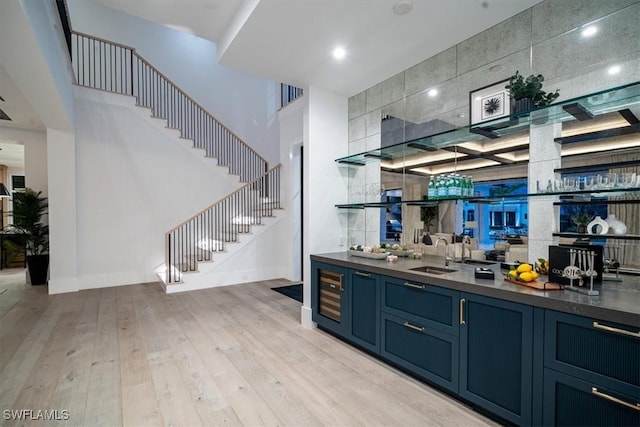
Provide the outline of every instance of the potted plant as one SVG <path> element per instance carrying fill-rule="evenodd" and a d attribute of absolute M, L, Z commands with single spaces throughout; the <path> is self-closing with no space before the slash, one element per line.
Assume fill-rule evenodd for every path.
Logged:
<path fill-rule="evenodd" d="M 512 111 L 516 113 L 551 104 L 556 99 L 559 97 L 559 89 L 548 93 L 542 89 L 544 78 L 541 74 L 535 75 L 530 75 L 526 78 L 517 71 L 514 75 L 510 77 L 509 82 L 505 87 L 508 91 L 512 101 L 513 107 Z"/>
<path fill-rule="evenodd" d="M 22 236 L 24 240 L 27 264 L 32 285 L 41 285 L 47 283 L 47 278 L 49 259 L 49 226 L 42 223 L 43 216 L 47 214 L 48 206 L 47 198 L 42 196 L 41 191 L 37 192 L 27 187 L 24 192 L 18 192 L 14 194 L 13 201 L 13 223 L 12 228 L 15 233 Z"/>
<path fill-rule="evenodd" d="M 590 223 L 593 218 L 593 216 L 586 213 L 587 212 L 580 211 L 571 217 L 572 221 L 576 224 L 578 233 L 585 234 L 587 231 L 586 226 Z"/>

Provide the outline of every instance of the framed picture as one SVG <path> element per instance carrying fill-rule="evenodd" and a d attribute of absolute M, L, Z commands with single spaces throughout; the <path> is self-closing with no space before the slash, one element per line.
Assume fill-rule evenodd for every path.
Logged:
<path fill-rule="evenodd" d="M 507 78 L 506 80 L 472 91 L 469 96 L 470 114 L 470 125 L 473 125 L 488 121 L 510 116 L 511 112 L 510 98 L 508 92 L 505 88 L 509 81 Z"/>

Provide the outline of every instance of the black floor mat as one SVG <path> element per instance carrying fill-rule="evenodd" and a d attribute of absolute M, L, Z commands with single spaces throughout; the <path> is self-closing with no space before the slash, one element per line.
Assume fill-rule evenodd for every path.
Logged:
<path fill-rule="evenodd" d="M 303 284 L 297 284 L 295 285 L 290 285 L 274 288 L 270 288 L 273 290 L 291 298 L 296 300 L 301 303 L 303 302 Z"/>

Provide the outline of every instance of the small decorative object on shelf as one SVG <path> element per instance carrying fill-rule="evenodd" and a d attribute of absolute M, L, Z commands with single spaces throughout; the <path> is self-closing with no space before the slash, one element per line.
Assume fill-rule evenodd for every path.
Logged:
<path fill-rule="evenodd" d="M 609 228 L 609 224 L 599 216 L 596 216 L 587 226 L 587 234 L 597 234 L 602 235 L 607 234 Z"/>
<path fill-rule="evenodd" d="M 489 121 L 494 121 L 501 118 L 508 118 L 511 114 L 511 107 L 505 85 L 509 80 L 505 80 L 474 90 L 469 93 L 469 102 L 470 112 L 469 117 L 471 126 Z"/>
<path fill-rule="evenodd" d="M 379 245 L 374 245 L 373 247 L 360 245 L 352 245 L 347 252 L 351 255 L 365 258 L 378 259 L 385 259 L 390 253 Z"/>
<path fill-rule="evenodd" d="M 565 268 L 562 275 L 570 280 L 569 286 L 565 286 L 565 289 L 585 294 L 591 296 L 595 296 L 599 295 L 599 291 L 593 289 L 594 283 L 594 278 L 598 276 L 596 269 L 595 258 L 595 251 L 570 249 L 570 265 Z M 589 279 L 589 288 L 587 289 L 583 288 L 585 278 Z M 574 286 L 574 280 L 578 280 L 578 286 Z"/>
<path fill-rule="evenodd" d="M 387 244 L 383 243 L 379 246 L 385 251 L 395 256 L 407 257 L 413 254 L 415 251 L 399 244 Z"/>
<path fill-rule="evenodd" d="M 514 75 L 510 77 L 508 84 L 504 87 L 507 89 L 513 103 L 514 103 L 513 110 L 514 114 L 550 104 L 559 97 L 559 89 L 548 93 L 542 89 L 544 78 L 541 74 L 535 75 L 531 74 L 526 78 L 517 71 Z"/>
<path fill-rule="evenodd" d="M 571 217 L 572 221 L 576 224 L 577 228 L 577 232 L 584 235 L 587 231 L 587 225 L 593 220 L 593 216 L 581 210 L 577 213 Z"/>
<path fill-rule="evenodd" d="M 614 215 L 616 214 L 609 214 L 605 220 L 608 225 L 609 231 L 612 231 L 616 235 L 623 235 L 627 233 L 627 226 Z"/>
<path fill-rule="evenodd" d="M 428 200 L 451 199 L 467 197 L 472 197 L 474 193 L 474 186 L 472 177 L 461 175 L 457 173 L 451 173 L 447 175 L 443 174 L 437 176 L 433 175 L 429 177 L 428 192 L 427 194 Z"/>

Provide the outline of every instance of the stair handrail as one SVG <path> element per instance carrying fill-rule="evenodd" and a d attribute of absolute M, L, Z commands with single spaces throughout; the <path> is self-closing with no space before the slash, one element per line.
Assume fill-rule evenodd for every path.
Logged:
<path fill-rule="evenodd" d="M 182 227 L 194 219 L 200 216 L 222 202 L 229 199 L 246 188 L 256 183 L 262 179 L 270 175 L 274 171 L 281 168 L 282 164 L 278 164 L 266 172 L 262 175 L 247 183 L 208 206 L 194 214 L 190 217 L 166 232 L 165 235 L 167 235 L 173 232 Z"/>
<path fill-rule="evenodd" d="M 135 48 L 124 44 L 107 40 L 106 39 L 77 31 L 73 30 L 70 32 L 74 35 L 83 37 L 129 50 L 133 56 L 134 56 L 164 79 L 176 90 L 180 93 L 197 107 L 199 108 L 218 124 L 227 132 L 232 136 L 245 148 L 246 148 L 262 161 L 266 171 L 268 163 L 258 152 L 245 142 L 236 134 L 232 131 L 223 123 L 215 117 L 206 109 L 183 90 L 175 83 L 138 53 Z M 136 96 L 133 89 L 133 79 L 132 84 L 129 95 Z M 81 83 L 75 83 L 79 85 Z"/>
<path fill-rule="evenodd" d="M 272 216 L 273 209 L 281 209 L 280 188 L 280 175 L 281 163 L 273 168 L 207 207 L 201 210 L 165 233 L 165 284 L 173 283 L 181 281 L 182 273 L 189 271 L 197 271 L 197 263 L 201 261 L 210 261 L 212 257 L 212 252 L 224 250 L 226 242 L 237 242 L 239 233 L 249 233 L 251 225 L 262 224 L 262 218 Z M 244 208 L 256 207 L 251 201 L 259 200 L 257 215 L 248 217 L 242 215 Z M 236 218 L 240 218 L 240 222 L 234 222 Z M 265 192 L 267 197 L 266 204 L 264 200 Z M 221 236 L 225 240 L 218 240 Z M 259 193 L 254 195 L 253 190 Z"/>

